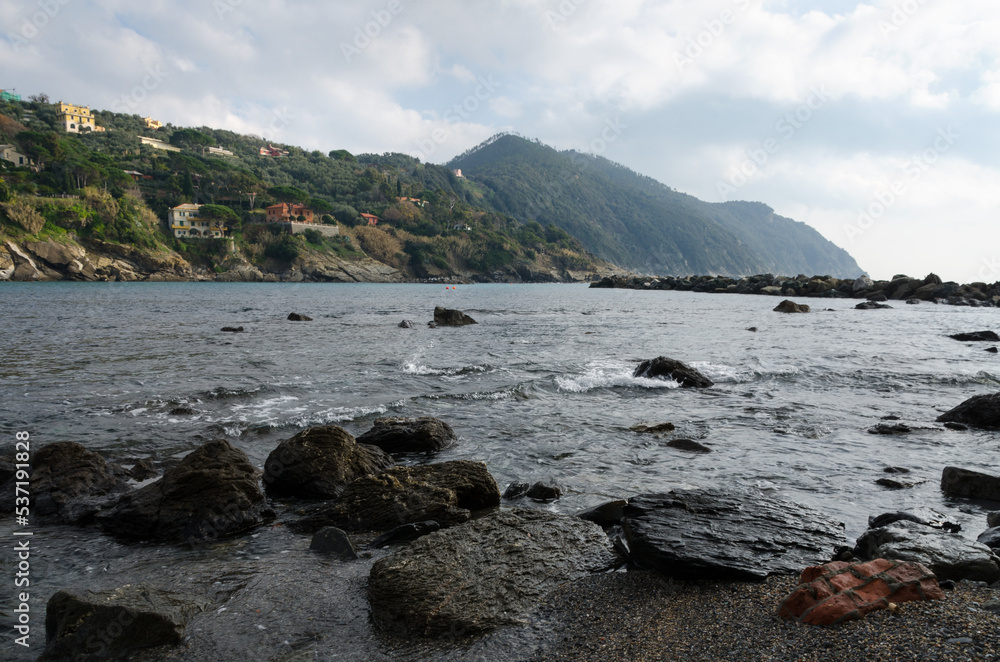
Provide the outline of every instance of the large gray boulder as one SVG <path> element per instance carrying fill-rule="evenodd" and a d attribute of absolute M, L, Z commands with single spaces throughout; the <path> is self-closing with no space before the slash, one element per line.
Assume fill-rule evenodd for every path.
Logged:
<path fill-rule="evenodd" d="M 941 488 L 944 493 L 950 496 L 966 498 L 988 500 L 1000 502 L 1000 477 L 979 472 L 955 467 L 947 467 L 942 471 Z"/>
<path fill-rule="evenodd" d="M 78 662 L 117 659 L 136 649 L 181 643 L 184 627 L 191 617 L 209 607 L 212 602 L 206 598 L 164 591 L 144 585 L 127 585 L 111 591 L 77 593 L 63 590 L 53 595 L 48 602 L 46 610 L 46 647 L 38 662 L 61 662 L 67 660 Z"/>
<path fill-rule="evenodd" d="M 939 416 L 936 420 L 943 423 L 950 422 L 963 424 L 974 427 L 986 429 L 1000 429 L 1000 392 L 995 394 L 975 396 L 965 401 L 953 409 Z"/>
<path fill-rule="evenodd" d="M 97 515 L 98 521 L 107 532 L 123 538 L 156 540 L 192 544 L 208 542 L 238 534 L 263 523 L 269 513 L 264 495 L 259 486 L 258 473 L 244 453 L 223 439 L 208 442 L 187 456 L 177 465 L 165 471 L 162 478 L 134 492 L 122 496 L 114 507 Z"/>
<path fill-rule="evenodd" d="M 642 361 L 633 373 L 633 377 L 653 379 L 669 379 L 679 382 L 682 388 L 707 388 L 713 386 L 713 382 L 695 369 L 679 361 L 663 356 L 654 359 Z"/>
<path fill-rule="evenodd" d="M 713 489 L 677 490 L 666 493 L 640 495 L 630 498 L 623 510 L 623 524 L 632 559 L 637 565 L 683 579 L 763 580 L 768 576 L 778 574 L 796 574 L 805 567 L 829 561 L 836 547 L 845 545 L 844 525 L 802 505 L 770 498 L 755 489 Z"/>
<path fill-rule="evenodd" d="M 803 304 L 799 304 L 790 300 L 784 300 L 772 310 L 775 312 L 786 313 L 807 313 L 811 312 L 810 306 Z"/>
<path fill-rule="evenodd" d="M 357 443 L 372 445 L 390 454 L 428 452 L 440 450 L 454 443 L 457 439 L 455 433 L 447 423 L 432 417 L 409 418 L 399 417 L 376 418 L 371 429 L 357 438 Z"/>
<path fill-rule="evenodd" d="M 386 453 L 375 447 L 358 444 L 353 436 L 338 426 L 322 426 L 308 429 L 281 443 L 266 459 L 263 479 L 267 494 L 274 496 L 289 496 L 313 499 L 328 499 L 338 497 L 350 483 L 363 476 L 375 473 L 393 466 L 394 462 Z"/>
<path fill-rule="evenodd" d="M 475 320 L 469 316 L 458 310 L 448 309 L 441 307 L 435 307 L 434 314 L 434 321 L 437 326 L 462 326 L 466 325 L 477 324 Z"/>
<path fill-rule="evenodd" d="M 918 562 L 928 567 L 941 579 L 984 581 L 990 583 L 1000 580 L 1000 561 L 986 545 L 968 540 L 958 534 L 946 532 L 915 521 L 900 520 L 879 528 L 868 529 L 857 541 L 854 553 L 866 560 L 881 558 Z"/>
<path fill-rule="evenodd" d="M 613 566 L 617 560 L 608 538 L 598 525 L 577 518 L 536 510 L 515 509 L 496 513 L 420 538 L 394 554 L 375 563 L 369 575 L 368 594 L 374 621 L 386 632 L 413 635 L 464 635 L 516 623 L 543 598 L 561 584 Z"/>

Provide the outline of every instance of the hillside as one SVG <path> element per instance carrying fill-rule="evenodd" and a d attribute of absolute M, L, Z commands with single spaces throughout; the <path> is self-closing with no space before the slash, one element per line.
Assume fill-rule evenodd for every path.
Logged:
<path fill-rule="evenodd" d="M 485 201 L 496 210 L 525 222 L 552 224 L 567 231 L 595 255 L 629 269 L 662 274 L 713 274 L 737 276 L 764 273 L 800 273 L 852 277 L 864 273 L 852 257 L 807 225 L 776 215 L 766 204 L 750 202 L 705 203 L 603 158 L 570 151 L 561 152 L 515 135 L 501 134 L 451 161 L 448 167 L 461 169 L 464 175 L 483 187 Z"/>

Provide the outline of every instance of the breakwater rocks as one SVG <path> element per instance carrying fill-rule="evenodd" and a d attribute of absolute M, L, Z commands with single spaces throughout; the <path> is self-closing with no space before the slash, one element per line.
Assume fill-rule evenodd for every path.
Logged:
<path fill-rule="evenodd" d="M 590 288 L 613 288 L 643 290 L 667 290 L 739 294 L 753 294 L 789 297 L 850 298 L 874 301 L 898 300 L 910 303 L 930 302 L 961 306 L 994 307 L 1000 305 L 1000 282 L 991 284 L 983 283 L 960 284 L 953 282 L 944 282 L 933 273 L 922 279 L 901 275 L 894 276 L 891 280 L 873 280 L 865 275 L 852 279 L 840 279 L 827 276 L 799 276 L 793 277 L 764 274 L 739 278 L 715 276 L 667 277 L 632 276 L 608 276 L 590 284 Z"/>

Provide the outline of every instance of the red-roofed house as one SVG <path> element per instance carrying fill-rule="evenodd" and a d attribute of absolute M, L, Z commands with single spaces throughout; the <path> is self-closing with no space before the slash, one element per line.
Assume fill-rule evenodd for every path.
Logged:
<path fill-rule="evenodd" d="M 266 221 L 269 223 L 277 222 L 284 223 L 290 222 L 311 223 L 315 223 L 314 214 L 312 210 L 301 204 L 280 203 L 266 208 Z M 299 220 L 300 215 L 305 220 Z"/>
<path fill-rule="evenodd" d="M 367 225 L 372 226 L 378 225 L 379 218 L 374 215 L 363 213 L 361 215 L 364 220 L 367 221 Z"/>

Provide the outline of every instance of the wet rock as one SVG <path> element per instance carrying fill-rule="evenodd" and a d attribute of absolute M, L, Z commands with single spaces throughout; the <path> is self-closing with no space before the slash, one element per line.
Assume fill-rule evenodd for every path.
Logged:
<path fill-rule="evenodd" d="M 964 424 L 955 422 L 947 422 L 943 424 L 945 428 L 956 431 L 965 431 L 970 430 L 968 426 Z"/>
<path fill-rule="evenodd" d="M 690 439 L 675 439 L 667 442 L 666 446 L 680 450 L 697 453 L 708 453 L 712 452 L 710 448 L 700 443 Z"/>
<path fill-rule="evenodd" d="M 369 576 L 368 595 L 374 621 L 382 630 L 396 634 L 459 637 L 519 622 L 544 597 L 564 583 L 610 567 L 617 559 L 603 530 L 595 524 L 573 517 L 536 510 L 513 509 L 499 512 L 420 538 L 394 554 L 375 563 Z"/>
<path fill-rule="evenodd" d="M 336 527 L 329 526 L 321 529 L 314 534 L 310 544 L 310 550 L 334 555 L 343 560 L 356 560 L 358 557 L 353 545 L 347 533 Z"/>
<path fill-rule="evenodd" d="M 234 333 L 240 333 L 244 332 L 244 327 L 240 326 L 241 327 L 235 327 L 227 326 L 221 328 L 221 332 Z"/>
<path fill-rule="evenodd" d="M 196 415 L 196 411 L 189 407 L 183 406 L 179 406 L 181 407 L 176 407 L 170 410 L 169 415 L 174 416 L 191 416 Z"/>
<path fill-rule="evenodd" d="M 974 499 L 982 499 L 1000 502 L 1000 477 L 993 476 L 988 474 L 954 467 L 947 467 L 942 471 L 941 488 L 946 495 Z"/>
<path fill-rule="evenodd" d="M 1000 511 L 993 511 L 987 514 L 987 523 L 989 527 L 1000 527 Z"/>
<path fill-rule="evenodd" d="M 350 483 L 363 476 L 375 473 L 393 466 L 395 462 L 379 448 L 358 444 L 353 436 L 337 426 L 322 426 L 308 429 L 281 443 L 268 457 L 265 463 L 264 486 L 270 496 L 292 496 L 311 499 L 327 499 L 339 496 Z"/>
<path fill-rule="evenodd" d="M 369 546 L 374 549 L 378 549 L 393 544 L 412 541 L 441 529 L 440 523 L 432 520 L 431 521 L 419 522 L 401 525 L 374 539 Z"/>
<path fill-rule="evenodd" d="M 296 313 L 290 313 L 287 318 L 288 321 L 313 321 L 311 317 L 304 315 Z"/>
<path fill-rule="evenodd" d="M 867 302 L 860 303 L 855 306 L 855 309 L 862 310 L 892 309 L 892 306 L 874 301 L 865 301 Z"/>
<path fill-rule="evenodd" d="M 774 312 L 787 313 L 809 313 L 811 310 L 809 306 L 805 304 L 799 304 L 789 300 L 785 300 L 773 309 Z"/>
<path fill-rule="evenodd" d="M 208 442 L 183 458 L 179 464 L 166 470 L 162 478 L 136 491 L 122 496 L 114 507 L 100 513 L 97 519 L 105 531 L 122 538 L 156 540 L 194 544 L 216 540 L 238 534 L 261 524 L 270 514 L 258 483 L 258 473 L 244 453 L 223 439 Z"/>
<path fill-rule="evenodd" d="M 415 453 L 436 451 L 452 445 L 457 439 L 455 433 L 447 423 L 431 417 L 411 418 L 389 417 L 376 419 L 371 429 L 357 438 L 358 443 L 371 445 L 379 448 L 387 453 Z"/>
<path fill-rule="evenodd" d="M 748 327 L 746 330 L 749 332 L 755 333 L 758 332 L 758 328 L 756 327 Z"/>
<path fill-rule="evenodd" d="M 411 329 L 415 328 L 414 322 L 408 320 L 404 320 L 399 323 L 398 328 Z"/>
<path fill-rule="evenodd" d="M 203 597 L 165 591 L 141 584 L 129 585 L 110 591 L 76 593 L 64 589 L 56 593 L 48 600 L 46 611 L 46 647 L 38 662 L 61 662 L 67 660 L 82 662 L 123 658 L 127 653 L 136 649 L 181 643 L 185 624 L 190 618 L 211 606 L 211 601 Z"/>
<path fill-rule="evenodd" d="M 668 422 L 666 423 L 656 424 L 652 425 L 638 424 L 631 427 L 629 429 L 634 432 L 644 434 L 654 434 L 671 432 L 675 430 L 674 424 Z"/>
<path fill-rule="evenodd" d="M 963 342 L 1000 342 L 1000 337 L 995 332 L 986 330 L 988 331 L 983 331 L 950 335 L 948 336 L 955 340 Z"/>
<path fill-rule="evenodd" d="M 994 550 L 1000 548 L 1000 526 L 989 529 L 977 537 L 977 541 Z"/>
<path fill-rule="evenodd" d="M 707 388 L 715 385 L 712 381 L 695 369 L 679 361 L 661 356 L 654 359 L 642 361 L 633 373 L 633 377 L 653 379 L 669 379 L 679 382 L 682 388 Z"/>
<path fill-rule="evenodd" d="M 908 474 L 911 472 L 910 469 L 902 467 L 887 467 L 883 469 L 883 473 L 896 474 Z"/>
<path fill-rule="evenodd" d="M 550 501 L 558 499 L 562 493 L 562 488 L 554 479 L 550 478 L 536 482 L 531 486 L 526 494 L 528 498 L 539 501 Z"/>
<path fill-rule="evenodd" d="M 895 490 L 906 489 L 912 488 L 914 486 L 919 483 L 908 481 L 902 481 L 889 478 L 881 478 L 876 480 L 876 484 L 880 486 Z"/>
<path fill-rule="evenodd" d="M 32 517 L 47 521 L 75 524 L 86 524 L 97 512 L 120 494 L 128 490 L 127 471 L 117 464 L 109 463 L 100 455 L 75 442 L 56 442 L 42 447 L 31 457 L 30 494 Z M 17 476 L 12 474 L 2 489 L 4 511 L 13 512 Z"/>
<path fill-rule="evenodd" d="M 624 529 L 633 560 L 642 567 L 654 569 L 678 578 L 697 579 L 762 580 L 772 574 L 795 574 L 803 567 L 825 561 L 836 546 L 845 544 L 844 526 L 807 507 L 771 498 L 756 490 L 733 488 L 718 489 L 675 490 L 668 493 L 642 495 L 631 498 L 624 510 Z"/>
<path fill-rule="evenodd" d="M 1000 349 L 996 347 L 991 347 L 985 350 L 986 352 L 995 354 L 1000 353 Z"/>
<path fill-rule="evenodd" d="M 438 326 L 462 326 L 466 325 L 477 324 L 475 320 L 461 311 L 443 308 L 444 307 L 435 307 L 434 314 L 434 323 Z"/>
<path fill-rule="evenodd" d="M 908 298 L 910 299 L 906 299 L 905 303 L 909 305 L 917 305 L 922 303 L 922 300 L 918 298 Z"/>
<path fill-rule="evenodd" d="M 624 515 L 623 510 L 627 504 L 627 500 L 614 500 L 586 510 L 577 513 L 576 516 L 582 519 L 593 522 L 605 528 L 620 524 L 621 520 Z"/>
<path fill-rule="evenodd" d="M 800 584 L 781 604 L 778 611 L 779 617 L 813 625 L 831 625 L 845 621 L 862 619 L 866 614 L 889 607 L 890 603 L 944 599 L 945 596 L 934 575 L 928 568 L 918 563 L 878 559 L 872 561 L 855 563 L 837 562 L 807 568 L 801 575 Z"/>
<path fill-rule="evenodd" d="M 936 420 L 943 423 L 958 423 L 978 428 L 989 429 L 1000 429 L 1000 393 L 984 395 L 972 397 L 948 412 L 939 416 Z"/>
<path fill-rule="evenodd" d="M 526 496 L 530 488 L 530 484 L 526 482 L 515 481 L 509 484 L 503 493 L 502 498 L 508 500 L 515 500 Z"/>
<path fill-rule="evenodd" d="M 889 424 L 881 423 L 867 430 L 870 434 L 881 435 L 902 435 L 912 433 L 912 428 L 904 424 Z"/>
<path fill-rule="evenodd" d="M 157 472 L 152 462 L 148 459 L 141 459 L 134 464 L 129 471 L 129 476 L 133 479 L 140 482 L 144 481 L 155 476 Z"/>
<path fill-rule="evenodd" d="M 879 303 L 884 302 L 888 300 L 888 298 L 885 293 L 879 292 L 881 293 L 876 293 L 867 297 L 869 302 Z"/>
<path fill-rule="evenodd" d="M 960 536 L 913 521 L 899 520 L 878 528 L 871 528 L 858 539 L 855 550 L 858 557 L 864 559 L 894 559 L 914 561 L 926 565 L 941 579 L 985 581 L 990 582 L 1000 580 L 1000 566 L 997 558 L 986 545 L 968 540 Z"/>

